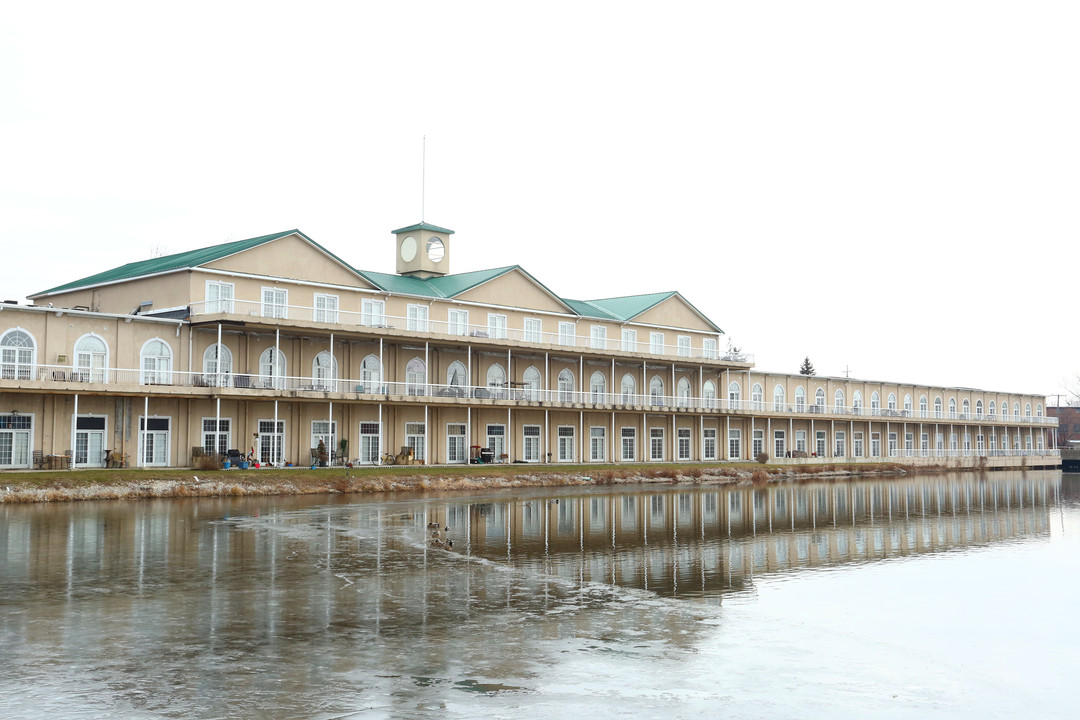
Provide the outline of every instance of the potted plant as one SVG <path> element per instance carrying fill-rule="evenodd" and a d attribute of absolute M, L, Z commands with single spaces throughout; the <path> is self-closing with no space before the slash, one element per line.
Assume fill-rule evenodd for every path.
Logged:
<path fill-rule="evenodd" d="M 328 459 L 328 455 L 324 441 L 320 439 L 317 447 L 318 467 L 326 467 Z"/>
<path fill-rule="evenodd" d="M 348 462 L 348 458 L 349 440 L 346 438 L 340 438 L 338 442 L 338 456 L 342 461 L 343 463 Z"/>

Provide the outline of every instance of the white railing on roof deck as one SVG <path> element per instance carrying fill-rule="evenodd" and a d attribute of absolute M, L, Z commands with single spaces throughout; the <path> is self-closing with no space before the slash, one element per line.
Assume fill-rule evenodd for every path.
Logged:
<path fill-rule="evenodd" d="M 509 386 L 473 386 L 411 382 L 292 376 L 277 376 L 230 372 L 216 373 L 179 371 L 160 369 L 84 369 L 54 365 L 40 365 L 35 368 L 23 365 L 9 376 L 0 371 L 0 380 L 29 381 L 99 385 L 135 385 L 233 389 L 238 390 L 307 391 L 339 394 L 345 399 L 366 396 L 398 398 L 469 398 L 480 400 L 549 403 L 636 408 L 660 408 L 677 412 L 724 412 L 775 417 L 821 417 L 874 420 L 878 422 L 945 424 L 969 421 L 1016 425 L 1058 425 L 1058 418 L 1046 416 L 996 416 L 964 417 L 903 410 L 869 410 L 863 406 L 814 405 L 659 393 L 630 393 L 568 388 L 532 388 L 513 381 Z"/>
<path fill-rule="evenodd" d="M 483 340 L 507 340 L 556 348 L 590 349 L 614 353 L 632 353 L 682 358 L 686 361 L 705 360 L 721 360 L 730 362 L 753 363 L 755 358 L 752 354 L 684 345 L 652 344 L 648 339 L 624 342 L 621 338 L 598 338 L 574 334 L 511 328 L 497 323 L 479 324 L 386 315 L 382 313 L 369 313 L 288 305 L 278 305 L 242 300 L 221 300 L 191 303 L 191 316 L 235 314 L 272 319 L 281 319 L 423 334 L 445 335 Z M 664 331 L 666 337 L 676 331 Z"/>

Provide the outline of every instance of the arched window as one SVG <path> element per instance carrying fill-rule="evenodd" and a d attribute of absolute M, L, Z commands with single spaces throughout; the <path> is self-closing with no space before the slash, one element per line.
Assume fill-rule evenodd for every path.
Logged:
<path fill-rule="evenodd" d="M 980 399 L 976 401 L 975 409 L 976 411 L 976 417 L 981 420 L 983 416 L 984 405 L 983 407 L 983 401 Z"/>
<path fill-rule="evenodd" d="M 1032 407 L 1030 402 L 1025 403 L 1025 418 L 1030 420 L 1032 416 Z"/>
<path fill-rule="evenodd" d="M 875 416 L 879 416 L 881 408 L 880 405 L 880 397 L 877 391 L 873 391 L 871 397 L 871 414 Z"/>
<path fill-rule="evenodd" d="M 815 392 L 815 412 L 819 413 L 823 413 L 824 411 L 826 400 L 825 392 L 823 388 L 818 388 Z"/>
<path fill-rule="evenodd" d="M 214 343 L 206 348 L 203 357 L 203 379 L 209 387 L 231 387 L 232 355 L 228 347 L 222 344 Z"/>
<path fill-rule="evenodd" d="M 574 374 L 568 369 L 563 369 L 558 376 L 558 390 L 560 402 L 573 402 L 574 396 Z"/>
<path fill-rule="evenodd" d="M 382 363 L 380 363 L 378 355 L 372 354 L 365 357 L 360 365 L 360 377 L 361 389 L 359 392 L 366 393 L 381 394 L 388 391 L 382 385 Z M 464 368 L 462 365 L 462 380 L 464 377 Z"/>
<path fill-rule="evenodd" d="M 621 386 L 620 391 L 622 404 L 627 405 L 636 404 L 635 395 L 636 397 L 636 379 L 629 373 L 624 375 L 621 381 Z"/>
<path fill-rule="evenodd" d="M 965 419 L 970 415 L 970 399 L 965 398 L 962 403 L 962 414 Z"/>
<path fill-rule="evenodd" d="M 776 385 L 774 388 L 774 396 L 773 398 L 774 412 L 785 412 L 785 389 L 780 385 Z"/>
<path fill-rule="evenodd" d="M 834 412 L 838 414 L 843 414 L 845 411 L 845 396 L 843 390 L 837 388 L 834 398 Z"/>
<path fill-rule="evenodd" d="M 935 397 L 934 404 L 934 416 L 937 418 L 943 418 L 943 403 L 942 398 L 939 396 Z"/>
<path fill-rule="evenodd" d="M 887 409 L 895 413 L 897 410 L 897 402 L 896 395 L 890 392 L 887 399 Z"/>
<path fill-rule="evenodd" d="M 540 396 L 541 382 L 541 375 L 538 369 L 533 366 L 529 366 L 525 371 L 523 375 L 523 392 L 525 400 L 539 400 Z"/>
<path fill-rule="evenodd" d="M 422 395 L 426 395 L 427 372 L 425 362 L 418 357 L 414 357 L 407 363 L 406 370 L 406 394 L 415 396 Z"/>
<path fill-rule="evenodd" d="M 926 396 L 922 395 L 920 398 L 920 417 L 927 418 L 928 408 L 928 401 Z"/>
<path fill-rule="evenodd" d="M 751 405 L 753 410 L 764 410 L 763 388 L 759 383 L 755 383 L 752 387 Z"/>
<path fill-rule="evenodd" d="M 1020 417 L 1020 406 L 1019 402 L 1014 402 L 1013 407 L 1013 418 L 1019 421 Z"/>
<path fill-rule="evenodd" d="M 738 382 L 733 381 L 729 383 L 728 392 L 729 409 L 740 409 L 741 393 L 741 388 Z"/>
<path fill-rule="evenodd" d="M 988 410 L 991 421 L 996 418 L 996 401 L 991 400 L 988 407 Z"/>
<path fill-rule="evenodd" d="M 171 348 L 166 342 L 159 338 L 155 338 L 146 342 L 140 350 L 140 384 L 171 384 L 171 367 L 172 353 Z"/>
<path fill-rule="evenodd" d="M 852 405 L 852 413 L 857 415 L 861 413 L 863 402 L 862 398 L 861 391 L 857 390 L 853 392 Z"/>
<path fill-rule="evenodd" d="M 467 384 L 467 368 L 461 361 L 454 361 L 447 367 L 447 378 L 446 383 L 451 389 L 450 395 L 461 397 L 467 395 L 464 389 Z"/>
<path fill-rule="evenodd" d="M 954 397 L 950 397 L 948 406 L 949 410 L 949 419 L 956 419 L 957 404 Z"/>
<path fill-rule="evenodd" d="M 260 354 L 259 365 L 260 385 L 266 388 L 283 389 L 285 385 L 286 369 L 286 361 L 285 354 L 275 347 L 269 347 Z"/>
<path fill-rule="evenodd" d="M 495 363 L 490 365 L 486 373 L 486 385 L 491 397 L 498 398 L 503 398 L 507 397 L 506 388 L 507 390 L 506 373 L 500 364 Z"/>
<path fill-rule="evenodd" d="M 685 378 L 680 378 L 677 384 L 677 405 L 684 408 L 689 406 L 690 392 L 690 382 Z"/>
<path fill-rule="evenodd" d="M 702 390 L 703 404 L 706 409 L 716 409 L 716 390 L 715 385 L 712 380 L 706 380 Z"/>
<path fill-rule="evenodd" d="M 590 378 L 590 391 L 591 397 L 590 401 L 594 404 L 602 404 L 606 402 L 605 396 L 606 394 L 606 377 L 599 371 L 595 371 Z"/>
<path fill-rule="evenodd" d="M 912 412 L 912 398 L 910 394 L 905 394 L 904 401 L 904 410 L 905 416 L 910 416 Z"/>
<path fill-rule="evenodd" d="M 314 357 L 312 365 L 312 372 L 313 384 L 316 389 L 328 391 L 333 390 L 335 386 L 335 382 L 338 376 L 338 370 L 336 360 L 329 351 L 321 351 Z"/>
<path fill-rule="evenodd" d="M 0 340 L 0 375 L 5 379 L 31 379 L 36 377 L 36 344 L 33 337 L 27 332 L 18 327 L 4 333 Z"/>
<path fill-rule="evenodd" d="M 108 352 L 107 345 L 101 337 L 91 333 L 81 337 L 75 344 L 75 357 L 74 368 L 79 381 L 100 383 L 107 382 Z"/>
<path fill-rule="evenodd" d="M 650 393 L 650 404 L 656 406 L 661 406 L 665 404 L 663 399 L 664 393 L 664 384 L 662 379 L 658 376 L 654 376 L 650 382 L 649 395 Z"/>
<path fill-rule="evenodd" d="M 1036 405 L 1036 417 L 1041 419 L 1043 416 L 1043 407 L 1040 403 Z"/>

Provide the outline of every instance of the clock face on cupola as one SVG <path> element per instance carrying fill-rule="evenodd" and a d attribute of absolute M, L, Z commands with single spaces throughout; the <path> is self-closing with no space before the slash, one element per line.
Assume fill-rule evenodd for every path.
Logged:
<path fill-rule="evenodd" d="M 392 231 L 396 238 L 397 256 L 397 274 L 423 278 L 449 274 L 449 247 L 450 237 L 454 231 L 427 223 L 423 222 Z"/>

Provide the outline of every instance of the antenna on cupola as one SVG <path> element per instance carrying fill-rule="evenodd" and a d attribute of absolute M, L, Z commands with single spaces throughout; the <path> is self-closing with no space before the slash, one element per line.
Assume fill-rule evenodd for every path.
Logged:
<path fill-rule="evenodd" d="M 421 195 L 421 223 L 423 223 L 425 219 L 425 203 L 426 181 L 426 135 L 424 135 L 422 141 L 422 172 Z"/>

